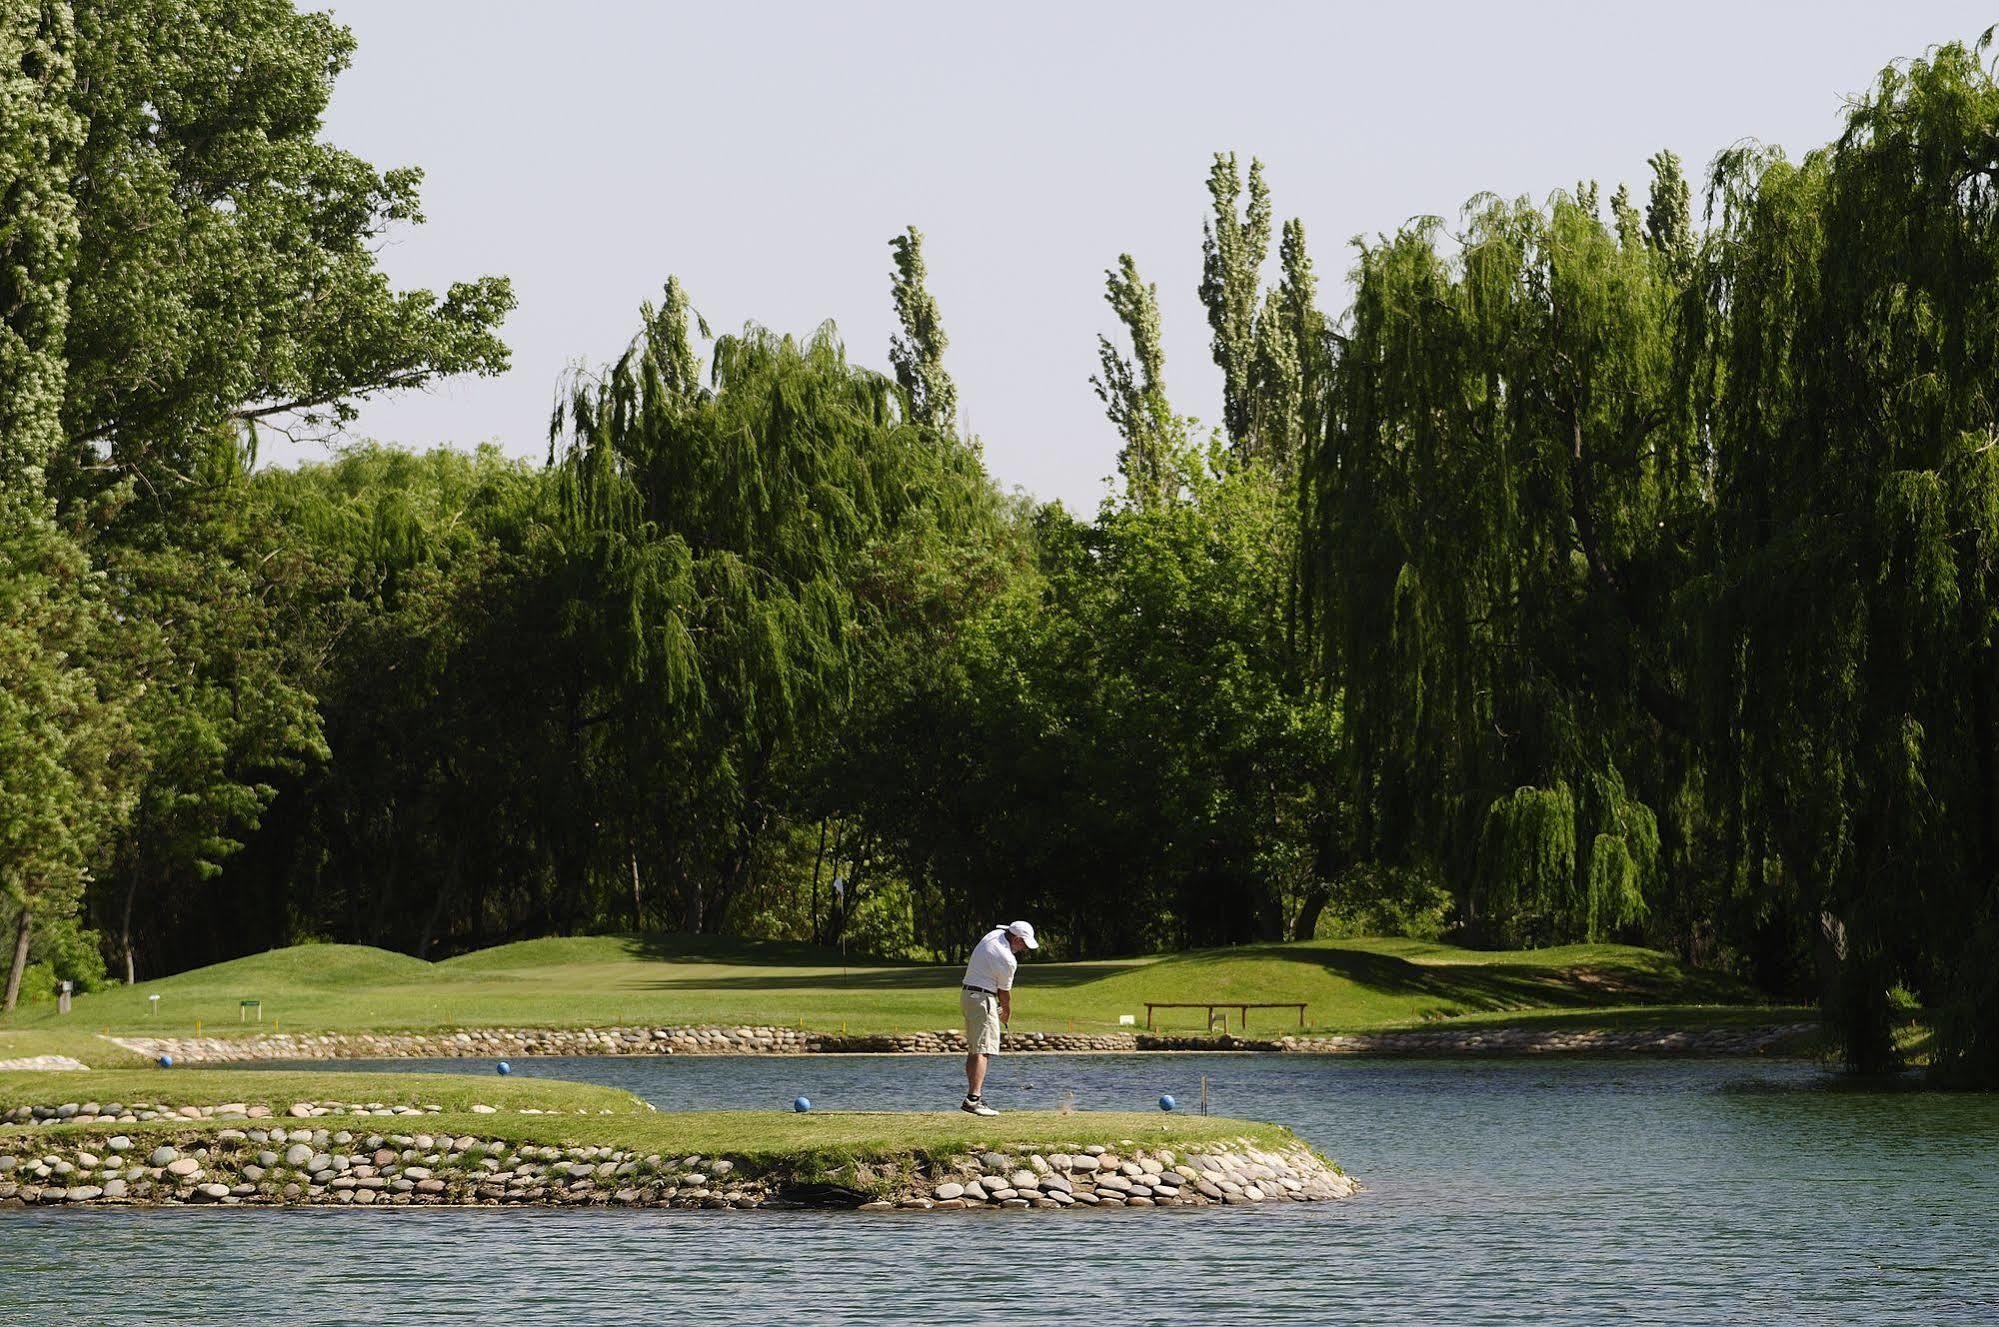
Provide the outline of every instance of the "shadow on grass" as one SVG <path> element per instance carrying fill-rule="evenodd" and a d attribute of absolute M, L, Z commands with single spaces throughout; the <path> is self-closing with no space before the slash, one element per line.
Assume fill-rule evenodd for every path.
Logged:
<path fill-rule="evenodd" d="M 832 970 L 795 974 L 765 972 L 754 975 L 667 977 L 636 984 L 640 989 L 666 991 L 797 990 L 803 989 L 920 991 L 955 990 L 961 983 L 963 968 L 958 964 L 896 967 L 852 967 L 843 975 L 838 971 L 837 957 Z M 1131 969 L 1116 963 L 1076 963 L 1022 969 L 1037 989 L 1060 989 L 1088 984 Z"/>
<path fill-rule="evenodd" d="M 1227 969 L 1262 963 L 1302 964 L 1375 993 L 1422 1002 L 1421 1018 L 1528 1009 L 1583 1009 L 1650 1004 L 1748 1004 L 1756 997 L 1732 977 L 1687 970 L 1663 955 L 1563 966 L 1523 961 L 1422 963 L 1397 955 L 1334 945 L 1265 944 L 1185 953 L 1135 968 L 1127 961 L 1025 964 L 1037 989 L 1070 989 L 1117 977 L 1156 980 L 1162 989 L 1198 980 L 1203 967 Z M 960 966 L 848 956 L 844 975 L 839 951 L 803 943 L 747 941 L 704 935 L 650 934 L 619 937 L 630 957 L 668 966 L 684 963 L 755 968 L 740 975 L 663 975 L 638 985 L 653 991 L 783 991 L 806 990 L 929 991 L 958 985 Z M 818 969 L 807 973 L 772 970 L 803 967 Z"/>
<path fill-rule="evenodd" d="M 932 990 L 959 986 L 963 963 L 942 964 L 851 954 L 803 942 L 742 940 L 708 935 L 661 933 L 617 936 L 630 958 L 667 965 L 690 963 L 765 969 L 740 976 L 664 976 L 634 985 L 643 990 L 790 990 L 803 989 Z M 1131 969 L 1128 963 L 1094 963 L 1024 964 L 1038 987 L 1060 988 L 1088 984 Z M 816 971 L 791 973 L 768 969 L 811 968 Z"/>
<path fill-rule="evenodd" d="M 615 936 L 628 956 L 636 960 L 667 963 L 692 962 L 726 966 L 809 966 L 838 968 L 843 962 L 841 950 L 797 941 L 760 941 L 692 933 L 646 933 Z M 854 954 L 846 957 L 846 963 L 876 968 L 927 970 L 935 966 L 912 961 Z"/>
<path fill-rule="evenodd" d="M 1523 962 L 1424 964 L 1394 955 L 1347 948 L 1272 944 L 1185 955 L 1161 962 L 1159 976 L 1184 976 L 1203 965 L 1232 966 L 1243 962 L 1276 961 L 1314 965 L 1324 972 L 1380 994 L 1436 1001 L 1435 1013 L 1534 1008 L 1582 1008 L 1650 1003 L 1743 1003 L 1750 996 L 1739 983 L 1722 975 L 1690 972 L 1665 958 L 1629 963 L 1559 967 Z"/>
<path fill-rule="evenodd" d="M 1585 1030 L 1700 1032 L 1708 1030 L 1747 1029 L 1816 1021 L 1819 1013 L 1810 1007 L 1782 1005 L 1745 1005 L 1662 1004 L 1639 1007 L 1589 1007 L 1554 1010 L 1497 1011 L 1507 1015 L 1496 1022 L 1475 1016 L 1399 1023 L 1371 1031 L 1427 1031 L 1453 1027 L 1474 1031 L 1499 1028 L 1550 1032 Z"/>

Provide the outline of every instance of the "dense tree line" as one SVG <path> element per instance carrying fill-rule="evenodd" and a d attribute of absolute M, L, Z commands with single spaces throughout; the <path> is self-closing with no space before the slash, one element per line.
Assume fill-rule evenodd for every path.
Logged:
<path fill-rule="evenodd" d="M 1999 729 L 1995 724 L 1999 470 L 1990 390 L 1999 276 L 1999 98 L 1980 44 L 1888 69 L 1833 144 L 1794 164 L 1760 147 L 1724 153 L 1706 186 L 1707 228 L 1697 233 L 1677 159 L 1659 155 L 1645 213 L 1620 189 L 1605 213 L 1593 184 L 1536 205 L 1481 198 L 1449 245 L 1431 221 L 1362 247 L 1322 438 L 1307 468 L 1310 601 L 1327 680 L 1342 700 L 1340 856 L 1434 875 L 1454 891 L 1465 926 L 1501 940 L 1643 932 L 1709 961 L 1741 964 L 1773 989 L 1822 989 L 1853 1065 L 1872 1070 L 1892 1064 L 1895 1002 L 1913 997 L 1935 1015 L 1939 1069 L 1988 1082 L 1999 1076 L 1999 1015 L 1991 947 L 1999 926 Z"/>
<path fill-rule="evenodd" d="M 614 360 L 565 384 L 544 460 L 360 446 L 294 469 L 256 463 L 262 433 L 329 434 L 370 394 L 503 367 L 504 279 L 396 293 L 371 256 L 384 229 L 421 220 L 414 169 L 378 170 L 319 140 L 320 115 L 352 44 L 337 24 L 272 0 L 45 1 L 0 23 L 0 877 L 11 1003 L 54 979 L 141 978 L 300 938 L 348 938 L 433 955 L 531 935 L 610 929 L 728 932 L 908 954 L 955 953 L 996 915 L 1031 913 L 1071 957 L 1391 927 L 1504 945 L 1610 938 L 1656 943 L 1784 993 L 1822 995 L 1856 1067 L 1894 1064 L 1894 1019 L 1918 1003 L 1934 1018 L 1938 1068 L 1980 1082 L 1999 1076 L 1999 688 L 1994 651 L 1999 465 L 1989 391 L 1999 345 L 1999 94 L 1979 48 L 1950 46 L 1886 71 L 1835 142 L 1795 163 L 1761 147 L 1726 152 L 1697 186 L 1662 152 L 1643 200 L 1586 182 L 1540 203 L 1491 197 L 1357 245 L 1347 310 L 1327 316 L 1302 225 L 1278 219 L 1261 163 L 1214 158 L 1199 288 L 1224 389 L 1210 430 L 1169 395 L 1157 293 L 1128 253 L 1109 269 L 1095 385 L 1122 444 L 1112 493 L 1088 516 L 999 491 L 960 425 L 943 321 L 914 227 L 889 243 L 890 373 L 854 363 L 834 330 L 714 334 L 674 279 Z"/>

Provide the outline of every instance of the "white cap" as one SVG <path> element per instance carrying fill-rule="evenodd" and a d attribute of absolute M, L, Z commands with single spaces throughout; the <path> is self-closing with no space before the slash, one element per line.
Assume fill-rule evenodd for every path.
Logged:
<path fill-rule="evenodd" d="M 1025 921 L 1014 921 L 1005 928 L 1007 932 L 1022 939 L 1029 949 L 1037 949 L 1038 945 L 1032 925 Z"/>

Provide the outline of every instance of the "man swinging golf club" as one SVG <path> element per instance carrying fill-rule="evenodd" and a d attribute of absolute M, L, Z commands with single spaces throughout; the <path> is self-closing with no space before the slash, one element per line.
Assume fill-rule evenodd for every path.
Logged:
<path fill-rule="evenodd" d="M 968 1091 L 960 1108 L 975 1115 L 992 1116 L 1000 1113 L 985 1103 L 981 1095 L 990 1057 L 1000 1050 L 1001 1029 L 1010 1021 L 1010 994 L 1021 950 L 1039 948 L 1032 925 L 1025 921 L 1016 921 L 987 933 L 973 949 L 963 980 L 961 998 L 968 1048 L 965 1066 Z"/>

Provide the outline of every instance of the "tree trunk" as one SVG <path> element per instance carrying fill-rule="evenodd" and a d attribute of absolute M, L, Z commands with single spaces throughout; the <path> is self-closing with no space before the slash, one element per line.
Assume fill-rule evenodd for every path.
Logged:
<path fill-rule="evenodd" d="M 827 943 L 839 942 L 844 944 L 848 922 L 852 908 L 861 899 L 861 882 L 865 871 L 871 860 L 872 842 L 864 840 L 857 855 L 852 859 L 843 890 L 838 894 L 837 927 L 828 938 Z M 834 859 L 835 875 L 839 875 L 837 853 Z"/>
<path fill-rule="evenodd" d="M 820 837 L 815 859 L 811 890 L 810 936 L 813 942 L 817 944 L 819 933 L 819 905 L 821 872 L 825 854 L 828 828 L 827 819 L 822 816 Z"/>
<path fill-rule="evenodd" d="M 1321 883 L 1313 886 L 1307 891 L 1292 922 L 1290 939 L 1295 940 L 1313 940 L 1321 916 L 1330 899 L 1331 890 L 1328 885 Z"/>
<path fill-rule="evenodd" d="M 432 907 L 421 934 L 415 955 L 418 959 L 427 959 L 448 900 L 455 891 L 459 879 L 463 848 L 461 839 L 455 843 L 446 879 L 434 898 Z"/>
<path fill-rule="evenodd" d="M 10 1013 L 15 1009 L 22 980 L 28 958 L 32 920 L 30 911 L 24 903 L 20 915 L 13 959 L 5 989 L 4 1004 L 0 1004 L 0 1013 Z"/>
<path fill-rule="evenodd" d="M 125 985 L 130 986 L 136 982 L 136 964 L 131 922 L 138 881 L 136 870 L 129 874 L 122 907 L 120 936 L 125 972 Z"/>
<path fill-rule="evenodd" d="M 1840 982 L 1841 966 L 1846 960 L 1848 951 L 1845 926 L 1839 918 L 1829 911 L 1820 911 L 1815 929 L 1813 949 L 1819 979 L 1822 1014 L 1829 1022 L 1838 1006 L 1841 996 Z"/>
<path fill-rule="evenodd" d="M 629 856 L 631 880 L 633 911 L 633 924 L 634 934 L 643 933 L 643 900 L 639 868 L 635 848 Z"/>

